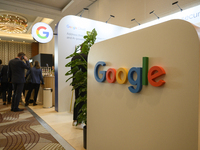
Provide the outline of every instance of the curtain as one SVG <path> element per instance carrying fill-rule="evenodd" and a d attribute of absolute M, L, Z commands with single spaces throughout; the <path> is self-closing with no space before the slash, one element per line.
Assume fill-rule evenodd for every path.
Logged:
<path fill-rule="evenodd" d="M 31 58 L 31 43 L 14 42 L 5 41 L 1 41 L 0 39 L 0 58 L 2 61 L 2 65 L 8 65 L 8 64 L 10 60 L 15 58 L 19 52 L 24 52 L 26 54 L 27 58 Z"/>

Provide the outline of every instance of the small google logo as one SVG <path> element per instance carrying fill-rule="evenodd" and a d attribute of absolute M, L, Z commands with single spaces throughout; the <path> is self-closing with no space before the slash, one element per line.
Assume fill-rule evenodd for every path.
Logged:
<path fill-rule="evenodd" d="M 42 22 L 38 22 L 40 23 L 37 23 L 33 26 L 32 31 L 32 35 L 35 40 L 41 43 L 48 43 L 53 37 L 53 32 L 51 28 L 48 24 Z"/>
<path fill-rule="evenodd" d="M 41 36 L 39 32 L 42 28 L 43 29 L 46 30 L 47 28 L 43 26 L 41 26 L 37 28 L 36 32 L 37 36 L 41 38 L 41 39 L 45 39 L 48 38 L 49 34 L 49 32 L 47 32 L 43 31 L 44 36 Z"/>
<path fill-rule="evenodd" d="M 77 30 L 81 30 L 85 31 L 86 29 L 82 27 L 70 26 L 72 25 L 67 24 L 66 27 L 70 29 Z"/>
<path fill-rule="evenodd" d="M 70 28 L 76 30 L 74 29 L 79 29 L 77 27 L 69 26 L 71 25 L 67 24 L 67 28 Z"/>

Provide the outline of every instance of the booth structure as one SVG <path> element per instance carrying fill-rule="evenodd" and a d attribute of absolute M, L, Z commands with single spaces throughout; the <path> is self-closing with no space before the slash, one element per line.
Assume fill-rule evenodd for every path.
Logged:
<path fill-rule="evenodd" d="M 199 141 L 199 115 L 200 111 L 199 106 L 199 52 L 200 48 L 199 29 L 195 27 L 190 23 L 182 20 L 174 20 L 156 25 L 95 44 L 91 49 L 88 58 L 88 97 L 87 104 L 88 108 L 87 129 L 87 150 L 107 150 L 111 149 L 120 150 L 176 150 L 197 150 Z M 161 81 L 166 83 L 157 86 L 155 84 Z M 116 81 L 112 83 L 108 83 L 115 77 L 116 73 Z M 144 77 L 148 80 L 147 84 L 143 83 Z M 143 62 L 143 58 L 148 58 L 147 63 Z M 139 70 L 146 70 L 146 72 L 140 72 Z M 102 80 L 105 76 L 105 81 Z M 140 90 L 135 90 L 140 87 Z M 159 68 L 163 69 L 162 72 Z M 113 71 L 115 68 L 116 72 Z"/>
<path fill-rule="evenodd" d="M 87 150 L 107 150 L 112 149 L 119 150 L 123 149 L 130 150 L 161 150 L 189 150 L 187 149 L 196 150 L 200 148 L 199 143 L 199 83 L 200 79 L 199 72 L 199 52 L 200 48 L 199 37 L 199 28 L 194 26 L 190 22 L 195 23 L 200 19 L 199 5 L 192 10 L 186 10 L 181 14 L 159 19 L 162 23 L 158 24 L 153 21 L 151 23 L 156 25 L 148 27 L 146 25 L 130 29 L 88 19 L 76 16 L 66 16 L 58 23 L 55 41 L 55 54 L 54 58 L 55 62 L 55 110 L 59 112 L 70 110 L 70 106 L 72 95 L 71 86 L 65 82 L 67 78 L 64 74 L 70 69 L 65 66 L 70 60 L 64 59 L 74 52 L 76 46 L 80 44 L 84 41 L 83 37 L 87 31 L 91 31 L 95 28 L 98 34 L 96 43 L 92 47 L 88 56 L 88 72 L 87 123 Z"/>
<path fill-rule="evenodd" d="M 57 34 L 55 37 L 55 53 L 54 57 L 55 73 L 55 110 L 59 112 L 68 111 L 70 111 L 72 93 L 71 89 L 73 88 L 69 85 L 70 81 L 66 83 L 67 77 L 65 76 L 66 72 L 71 69 L 64 66 L 70 61 L 72 60 L 69 59 L 64 59 L 75 51 L 75 47 L 84 42 L 84 38 L 83 38 L 86 34 L 87 31 L 91 31 L 95 28 L 97 32 L 97 38 L 96 42 L 98 42 L 111 38 L 130 32 L 130 29 L 102 22 L 92 20 L 85 18 L 84 18 L 77 16 L 67 16 L 63 18 L 62 18 L 57 27 Z"/>
<path fill-rule="evenodd" d="M 55 77 L 55 110 L 59 112 L 70 111 L 72 93 L 71 89 L 73 88 L 69 84 L 65 82 L 67 78 L 64 74 L 70 69 L 64 66 L 71 60 L 64 59 L 74 52 L 76 46 L 80 44 L 84 41 L 83 37 L 87 31 L 91 31 L 95 28 L 97 32 L 97 38 L 96 43 L 112 38 L 128 33 L 142 29 L 147 27 L 153 25 L 173 19 L 180 19 L 185 20 L 192 23 L 200 23 L 200 5 L 183 11 L 155 20 L 145 24 L 143 24 L 133 28 L 127 28 L 118 26 L 103 22 L 93 20 L 77 16 L 66 16 L 62 18 L 56 27 L 55 36 L 55 50 L 54 55 Z M 115 49 L 115 55 L 118 53 Z"/>

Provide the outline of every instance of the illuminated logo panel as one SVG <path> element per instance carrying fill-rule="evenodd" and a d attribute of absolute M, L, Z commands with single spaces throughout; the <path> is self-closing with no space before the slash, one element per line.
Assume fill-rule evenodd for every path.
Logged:
<path fill-rule="evenodd" d="M 33 26 L 32 31 L 32 35 L 35 40 L 41 43 L 47 43 L 52 40 L 53 36 L 53 31 L 51 27 L 47 24 L 42 22 L 38 22 L 40 23 L 37 23 Z"/>

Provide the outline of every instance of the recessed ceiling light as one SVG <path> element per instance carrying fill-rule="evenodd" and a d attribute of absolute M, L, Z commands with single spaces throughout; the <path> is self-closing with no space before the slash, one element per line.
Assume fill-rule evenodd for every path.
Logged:
<path fill-rule="evenodd" d="M 41 22 L 43 22 L 47 24 L 51 24 L 54 20 L 49 18 L 43 18 Z"/>

